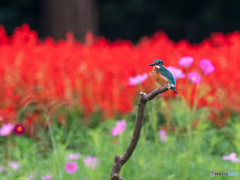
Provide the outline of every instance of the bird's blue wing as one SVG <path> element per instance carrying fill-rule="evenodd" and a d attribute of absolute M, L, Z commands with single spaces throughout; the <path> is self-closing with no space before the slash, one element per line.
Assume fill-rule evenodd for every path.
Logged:
<path fill-rule="evenodd" d="M 162 75 L 163 76 L 167 78 L 168 80 L 169 78 L 170 83 L 174 85 L 176 85 L 176 83 L 175 79 L 170 71 L 166 68 L 162 68 L 160 69 L 159 67 L 158 71 L 160 71 Z"/>

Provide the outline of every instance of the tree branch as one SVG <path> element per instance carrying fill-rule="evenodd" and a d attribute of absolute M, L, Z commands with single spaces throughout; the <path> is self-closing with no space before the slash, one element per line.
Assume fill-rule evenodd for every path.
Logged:
<path fill-rule="evenodd" d="M 151 100 L 156 96 L 161 93 L 163 93 L 170 89 L 174 88 L 175 86 L 171 84 L 167 84 L 161 88 L 155 90 L 148 94 L 141 92 L 140 93 L 138 104 L 138 109 L 135 121 L 135 126 L 132 138 L 128 147 L 126 151 L 123 156 L 119 156 L 118 153 L 114 158 L 114 162 L 111 174 L 111 180 L 122 180 L 122 178 L 120 176 L 120 171 L 123 165 L 126 163 L 133 153 L 136 147 L 140 137 L 141 131 L 143 124 L 145 108 L 147 101 Z"/>

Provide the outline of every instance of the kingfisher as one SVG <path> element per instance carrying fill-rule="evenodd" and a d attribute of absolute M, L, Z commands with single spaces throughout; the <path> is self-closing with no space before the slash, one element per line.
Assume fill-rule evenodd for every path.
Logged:
<path fill-rule="evenodd" d="M 175 79 L 174 77 L 170 71 L 165 67 L 163 61 L 159 59 L 155 59 L 153 63 L 149 64 L 149 66 L 154 66 L 152 70 L 152 73 L 154 78 L 157 82 L 163 86 L 168 85 L 166 84 L 170 84 L 169 83 L 174 85 L 174 88 L 170 88 L 177 94 L 176 87 L 175 89 L 176 83 Z"/>

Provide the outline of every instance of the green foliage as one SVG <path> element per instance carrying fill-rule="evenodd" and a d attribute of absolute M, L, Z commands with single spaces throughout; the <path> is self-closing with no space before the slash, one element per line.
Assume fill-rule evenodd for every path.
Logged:
<path fill-rule="evenodd" d="M 240 127 L 239 116 L 234 116 L 230 118 L 226 127 L 219 129 L 207 120 L 208 112 L 207 108 L 193 110 L 181 99 L 165 101 L 163 97 L 157 97 L 146 105 L 145 120 L 138 146 L 129 161 L 124 165 L 121 171 L 121 175 L 124 179 L 143 180 L 149 179 L 186 180 L 212 179 L 209 174 L 213 170 L 216 172 L 239 172 L 240 167 L 240 163 L 222 160 L 222 155 L 228 155 L 232 152 L 240 153 Z M 25 179 L 35 171 L 38 171 L 36 180 L 47 174 L 53 175 L 53 179 L 68 180 L 74 179 L 89 180 L 109 179 L 113 163 L 113 159 L 116 154 L 122 155 L 125 151 L 131 139 L 134 127 L 134 123 L 137 107 L 134 110 L 130 115 L 117 120 L 125 119 L 127 123 L 126 130 L 120 135 L 113 137 L 109 132 L 115 125 L 116 121 L 114 119 L 103 122 L 100 113 L 93 114 L 90 122 L 85 122 L 81 112 L 77 109 L 73 109 L 64 108 L 52 116 L 53 121 L 46 115 L 42 114 L 49 123 L 47 127 L 43 127 L 39 128 L 34 138 L 23 136 L 0 137 L 0 157 L 2 161 L 0 165 L 7 168 L 7 172 L 0 174 L 0 180 L 16 180 Z M 77 161 L 79 168 L 77 172 L 73 174 L 69 174 L 65 171 L 64 166 L 67 161 L 66 156 L 71 153 L 78 153 L 82 154 Z M 81 160 L 89 156 L 96 156 L 99 161 L 98 167 L 94 170 L 87 168 Z M 159 142 L 158 129 L 166 128 L 168 135 L 167 141 L 163 142 Z M 7 164 L 12 160 L 22 163 L 20 169 L 16 170 L 12 170 Z M 57 121 L 58 117 L 63 115 L 66 117 L 66 124 L 62 124 Z M 216 179 L 228 179 L 228 177 L 213 177 Z"/>

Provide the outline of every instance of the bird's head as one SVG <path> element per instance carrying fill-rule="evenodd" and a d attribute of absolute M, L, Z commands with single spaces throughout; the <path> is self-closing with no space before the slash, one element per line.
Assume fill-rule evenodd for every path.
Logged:
<path fill-rule="evenodd" d="M 155 65 L 159 66 L 163 66 L 164 68 L 164 64 L 162 60 L 158 59 L 154 60 L 154 62 L 148 65 L 151 66 L 157 66 Z"/>

